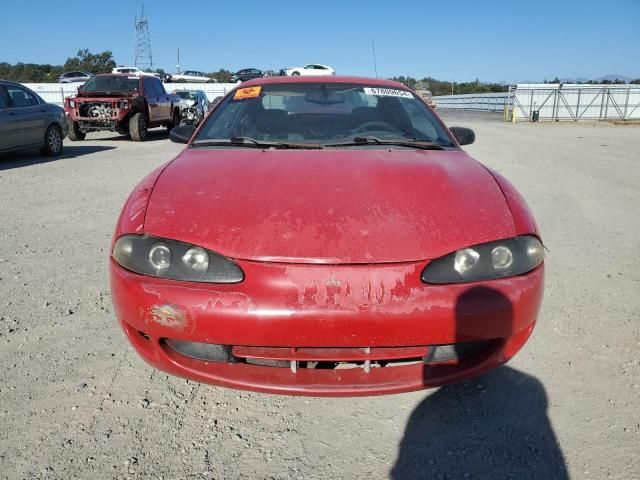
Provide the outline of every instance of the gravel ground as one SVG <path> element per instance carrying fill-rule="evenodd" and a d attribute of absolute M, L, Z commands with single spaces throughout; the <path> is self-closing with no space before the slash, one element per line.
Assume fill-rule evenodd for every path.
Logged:
<path fill-rule="evenodd" d="M 443 112 L 447 123 L 475 128 L 478 142 L 467 149 L 473 156 L 507 176 L 521 190 L 535 212 L 548 248 L 546 293 L 539 323 L 530 342 L 509 366 L 474 381 L 430 391 L 374 398 L 338 399 L 293 398 L 227 390 L 170 377 L 147 366 L 128 345 L 115 320 L 107 280 L 108 245 L 119 210 L 132 187 L 152 169 L 180 151 L 161 130 L 141 145 L 110 134 L 90 135 L 84 143 L 67 142 L 64 157 L 46 162 L 35 152 L 0 156 L 0 361 L 4 367 L 0 379 L 0 478 L 71 478 L 360 479 L 557 478 L 640 479 L 640 276 L 639 271 L 640 127 L 599 124 L 502 124 L 497 116 Z"/>

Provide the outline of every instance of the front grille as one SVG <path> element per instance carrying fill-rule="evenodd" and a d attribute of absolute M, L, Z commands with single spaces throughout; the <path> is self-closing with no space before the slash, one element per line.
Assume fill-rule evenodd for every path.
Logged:
<path fill-rule="evenodd" d="M 118 112 L 117 102 L 109 101 L 87 101 L 85 102 L 79 102 L 78 109 L 81 117 L 86 117 L 98 119 L 104 119 L 117 116 Z"/>
<path fill-rule="evenodd" d="M 290 368 L 294 373 L 301 369 L 344 369 L 359 368 L 368 373 L 371 369 L 404 366 L 416 363 L 424 363 L 428 365 L 454 364 L 460 361 L 486 352 L 496 341 L 482 341 L 437 345 L 390 347 L 276 347 L 254 346 L 233 346 L 164 339 L 162 343 L 176 352 L 188 357 L 209 362 L 229 362 L 279 368 Z"/>

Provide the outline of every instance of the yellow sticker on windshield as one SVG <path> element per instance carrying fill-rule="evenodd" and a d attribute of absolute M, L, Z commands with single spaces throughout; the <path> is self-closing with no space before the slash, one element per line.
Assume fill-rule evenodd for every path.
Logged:
<path fill-rule="evenodd" d="M 252 87 L 242 88 L 237 89 L 234 95 L 234 100 L 238 100 L 249 99 L 258 97 L 261 91 L 261 86 Z"/>

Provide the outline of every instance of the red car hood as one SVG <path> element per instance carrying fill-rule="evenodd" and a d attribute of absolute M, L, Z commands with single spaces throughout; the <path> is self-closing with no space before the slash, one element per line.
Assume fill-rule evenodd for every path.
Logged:
<path fill-rule="evenodd" d="M 436 258 L 459 248 L 515 235 L 515 227 L 509 207 L 497 183 L 484 167 L 461 151 L 415 151 L 407 149 L 269 150 L 236 148 L 187 150 L 164 171 L 153 189 L 146 214 L 144 230 L 149 234 L 196 244 L 232 258 L 252 260 L 300 263 L 358 263 L 401 262 Z"/>

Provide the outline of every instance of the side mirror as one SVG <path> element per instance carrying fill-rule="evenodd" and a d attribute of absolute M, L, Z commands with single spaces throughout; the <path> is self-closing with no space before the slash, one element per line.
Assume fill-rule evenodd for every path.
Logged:
<path fill-rule="evenodd" d="M 453 126 L 455 127 L 450 127 L 450 130 L 460 145 L 466 145 L 474 143 L 475 139 L 475 134 L 473 130 L 468 128 L 462 127 L 457 127 Z"/>
<path fill-rule="evenodd" d="M 170 133 L 170 140 L 175 143 L 181 143 L 185 144 L 189 142 L 190 139 L 193 135 L 196 129 L 196 127 L 192 125 L 184 125 L 173 128 Z"/>

